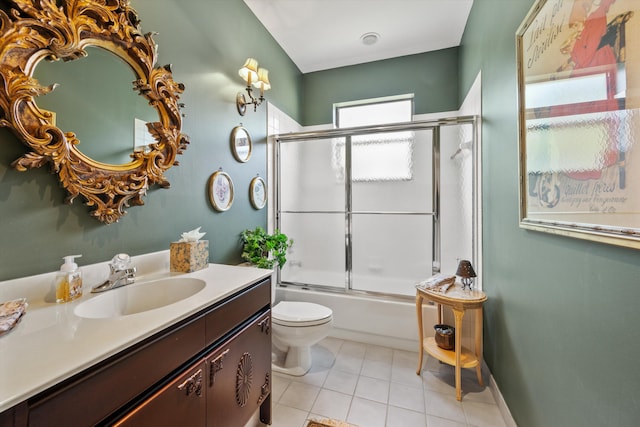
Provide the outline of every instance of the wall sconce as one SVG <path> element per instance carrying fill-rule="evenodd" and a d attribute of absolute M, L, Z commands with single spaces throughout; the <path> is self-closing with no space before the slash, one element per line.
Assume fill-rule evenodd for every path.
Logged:
<path fill-rule="evenodd" d="M 461 277 L 461 281 L 464 289 L 469 288 L 470 291 L 473 284 L 473 280 L 476 276 L 475 272 L 470 261 L 466 260 L 460 260 L 456 273 L 457 276 Z"/>
<path fill-rule="evenodd" d="M 265 100 L 264 95 L 264 91 L 269 90 L 271 87 L 268 77 L 268 70 L 263 68 L 258 68 L 258 61 L 252 58 L 248 58 L 243 67 L 239 70 L 239 74 L 246 83 L 246 91 L 249 97 L 249 100 L 246 99 L 244 93 L 238 92 L 236 99 L 236 104 L 239 114 L 243 116 L 245 115 L 248 104 L 253 104 L 255 113 L 258 106 Z M 255 87 L 260 89 L 260 94 L 259 98 L 254 97 L 253 94 L 252 83 Z"/>

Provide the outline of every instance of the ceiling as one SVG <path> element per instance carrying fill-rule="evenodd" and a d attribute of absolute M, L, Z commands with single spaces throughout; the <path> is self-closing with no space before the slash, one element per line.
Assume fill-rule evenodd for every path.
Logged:
<path fill-rule="evenodd" d="M 302 72 L 306 73 L 459 46 L 460 41 L 474 0 L 243 0 Z M 360 38 L 367 33 L 376 33 L 380 36 L 374 44 L 366 45 Z"/>

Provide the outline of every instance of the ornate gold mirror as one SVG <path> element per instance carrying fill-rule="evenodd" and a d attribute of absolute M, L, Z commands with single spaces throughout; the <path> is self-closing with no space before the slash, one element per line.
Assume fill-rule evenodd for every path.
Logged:
<path fill-rule="evenodd" d="M 113 223 L 126 213 L 125 207 L 144 204 L 142 198 L 150 186 L 156 184 L 166 189 L 170 185 L 163 173 L 177 163 L 176 156 L 182 153 L 189 142 L 187 136 L 181 133 L 182 119 L 178 100 L 185 87 L 173 80 L 170 66 L 156 67 L 156 46 L 150 33 L 142 34 L 137 13 L 126 0 L 9 0 L 10 10 L 0 10 L 0 125 L 10 128 L 31 149 L 11 165 L 21 171 L 49 164 L 69 194 L 65 203 L 70 203 L 78 196 L 82 196 L 87 206 L 93 208 L 90 214 L 102 222 Z M 65 132 L 56 126 L 55 114 L 38 107 L 34 99 L 53 91 L 56 85 L 42 86 L 33 76 L 39 61 L 71 61 L 86 56 L 89 46 L 100 48 L 117 56 L 130 66 L 135 75 L 132 87 L 158 112 L 159 121 L 145 124 L 154 141 L 143 149 L 132 151 L 129 162 L 122 164 L 103 163 L 88 156 L 78 149 L 79 140 L 72 131 Z"/>
<path fill-rule="evenodd" d="M 134 149 L 145 149 L 144 145 L 155 142 L 147 130 L 145 123 L 156 121 L 158 115 L 155 109 L 150 107 L 148 101 L 132 89 L 132 82 L 136 78 L 131 67 L 117 56 L 99 47 L 90 46 L 86 48 L 87 56 L 70 62 L 58 61 L 40 61 L 35 70 L 33 76 L 42 86 L 57 85 L 55 89 L 43 96 L 39 96 L 36 101 L 39 109 L 55 112 L 56 120 L 53 124 L 64 132 L 72 131 L 80 142 L 76 148 L 86 156 L 98 162 L 119 165 L 131 162 Z"/>

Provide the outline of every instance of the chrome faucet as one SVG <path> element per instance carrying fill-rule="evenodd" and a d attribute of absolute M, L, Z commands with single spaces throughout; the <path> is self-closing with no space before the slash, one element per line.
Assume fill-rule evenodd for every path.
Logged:
<path fill-rule="evenodd" d="M 109 278 L 103 283 L 93 288 L 91 292 L 94 293 L 102 292 L 120 287 L 134 283 L 135 281 L 136 267 L 129 267 L 130 261 L 130 257 L 126 254 L 122 253 L 114 256 L 111 263 L 109 264 L 110 270 Z"/>

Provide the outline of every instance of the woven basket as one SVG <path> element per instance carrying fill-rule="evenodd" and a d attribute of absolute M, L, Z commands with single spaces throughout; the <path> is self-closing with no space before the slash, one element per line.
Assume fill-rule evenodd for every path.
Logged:
<path fill-rule="evenodd" d="M 455 345 L 455 328 L 449 325 L 443 324 L 434 324 L 435 334 L 435 339 L 437 346 L 446 350 L 453 350 Z"/>

